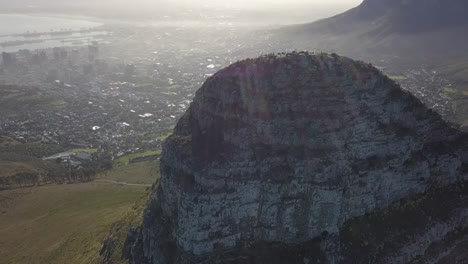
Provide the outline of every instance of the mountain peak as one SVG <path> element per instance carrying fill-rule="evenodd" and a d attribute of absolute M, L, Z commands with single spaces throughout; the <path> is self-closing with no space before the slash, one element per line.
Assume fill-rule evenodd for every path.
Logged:
<path fill-rule="evenodd" d="M 402 229 L 387 237 L 381 237 L 371 243 L 399 243 L 392 252 L 371 252 L 363 248 L 348 252 L 348 246 L 339 247 L 340 243 L 352 243 L 343 230 L 352 219 L 389 206 L 401 199 L 426 192 L 436 181 L 441 187 L 463 178 L 462 152 L 466 150 L 459 132 L 448 125 L 439 116 L 370 65 L 335 55 L 296 52 L 287 54 L 268 55 L 235 63 L 209 78 L 197 93 L 193 103 L 174 129 L 174 135 L 166 141 L 161 160 L 161 183 L 146 211 L 142 228 L 132 242 L 131 263 L 150 263 L 155 264 L 178 263 L 330 263 L 332 259 L 343 259 L 344 263 L 371 256 L 379 263 L 397 263 L 398 257 L 419 256 L 428 249 L 426 230 L 433 230 L 426 225 L 437 224 L 437 218 L 421 222 L 422 230 L 412 237 L 418 240 L 408 249 L 403 242 L 413 230 Z M 459 204 L 451 201 L 450 207 L 443 210 L 455 210 Z M 404 223 L 415 221 L 402 216 Z M 365 244 L 358 242 L 351 247 L 358 247 Z M 358 257 L 352 252 L 360 252 Z"/>

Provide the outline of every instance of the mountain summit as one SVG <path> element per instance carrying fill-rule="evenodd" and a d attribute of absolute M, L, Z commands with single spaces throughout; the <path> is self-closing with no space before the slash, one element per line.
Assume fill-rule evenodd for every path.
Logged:
<path fill-rule="evenodd" d="M 129 236 L 131 263 L 365 263 L 430 263 L 424 260 L 453 260 L 466 253 L 462 248 L 467 237 L 467 191 L 462 182 L 467 180 L 466 150 L 468 141 L 466 135 L 446 124 L 439 116 L 370 65 L 335 55 L 300 53 L 269 55 L 236 63 L 222 70 L 207 80 L 165 144 L 161 161 L 161 181 L 146 211 L 143 225 L 137 233 Z"/>

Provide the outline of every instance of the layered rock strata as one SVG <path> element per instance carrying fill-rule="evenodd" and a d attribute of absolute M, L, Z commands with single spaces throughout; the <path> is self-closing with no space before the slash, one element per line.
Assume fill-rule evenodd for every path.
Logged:
<path fill-rule="evenodd" d="M 236 63 L 210 77 L 198 92 L 190 108 L 176 126 L 173 136 L 166 141 L 161 160 L 161 182 L 146 211 L 143 225 L 136 236 L 130 254 L 131 263 L 399 263 L 408 263 L 426 255 L 428 248 L 442 245 L 434 259 L 440 261 L 465 242 L 468 214 L 466 192 L 463 182 L 467 180 L 467 136 L 443 121 L 441 117 L 370 65 L 335 55 L 300 53 L 269 55 Z M 451 235 L 451 247 L 442 241 Z M 412 221 L 417 221 L 416 226 L 405 224 Z"/>

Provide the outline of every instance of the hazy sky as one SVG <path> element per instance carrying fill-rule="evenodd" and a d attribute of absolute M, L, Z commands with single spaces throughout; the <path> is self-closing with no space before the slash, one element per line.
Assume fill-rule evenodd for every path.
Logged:
<path fill-rule="evenodd" d="M 359 4 L 363 0 L 158 0 L 135 0 L 131 1 L 127 0 L 99 0 L 102 1 L 110 1 L 112 2 L 117 1 L 123 4 L 131 2 L 132 3 L 140 2 L 149 5 L 153 5 L 158 2 L 165 2 L 173 4 L 177 3 L 178 4 L 189 6 L 205 5 L 220 6 L 230 6 L 247 8 L 252 7 L 257 7 L 262 6 L 266 8 L 272 6 L 283 6 L 306 5 L 346 5 L 351 6 Z"/>
<path fill-rule="evenodd" d="M 183 2 L 192 4 L 195 3 L 200 3 L 221 4 L 245 5 L 256 4 L 262 4 L 266 5 L 273 4 L 287 5 L 292 4 L 332 4 L 330 3 L 339 4 L 352 4 L 361 2 L 363 0 L 200 0 L 196 1 L 192 0 L 175 0 L 174 2 Z M 146 2 L 155 2 L 149 0 Z M 123 1 L 125 0 L 120 0 Z"/>
<path fill-rule="evenodd" d="M 188 13 L 207 12 L 212 15 L 229 15 L 229 11 L 237 10 L 237 17 L 245 15 L 253 19 L 260 18 L 263 16 L 270 16 L 270 19 L 277 19 L 278 21 L 288 19 L 287 23 L 311 21 L 333 15 L 344 11 L 360 4 L 364 0 L 0 0 L 0 12 L 20 12 L 27 11 L 36 12 L 72 14 L 95 16 L 99 16 L 118 19 L 130 16 L 137 18 L 156 17 L 162 14 L 169 13 L 172 15 Z M 217 11 L 206 11 L 209 10 L 217 10 L 209 8 L 222 8 Z"/>
<path fill-rule="evenodd" d="M 216 3 L 223 3 L 221 2 L 230 3 L 234 3 L 246 5 L 253 4 L 262 4 L 266 5 L 273 4 L 279 5 L 300 4 L 319 4 L 317 5 L 324 4 L 354 4 L 362 2 L 362 0 L 234 0 L 236 1 L 230 0 L 204 0 L 205 2 Z"/>
<path fill-rule="evenodd" d="M 351 6 L 359 4 L 363 0 L 79 0 L 81 1 L 73 0 L 0 0 L 0 6 L 5 5 L 28 5 L 32 6 L 51 5 L 81 5 L 85 4 L 108 5 L 113 5 L 135 7 L 135 5 L 148 6 L 155 6 L 163 4 L 176 4 L 190 6 L 208 5 L 225 6 L 247 7 L 254 6 L 261 6 L 268 7 L 272 5 L 279 6 L 302 5 L 346 5 Z"/>

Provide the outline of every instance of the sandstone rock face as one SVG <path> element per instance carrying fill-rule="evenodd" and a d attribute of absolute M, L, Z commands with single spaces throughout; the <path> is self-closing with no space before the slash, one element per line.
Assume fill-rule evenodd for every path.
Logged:
<path fill-rule="evenodd" d="M 346 254 L 344 226 L 349 226 L 351 221 L 391 206 L 396 202 L 416 194 L 423 194 L 436 186 L 446 186 L 467 180 L 466 158 L 467 136 L 446 124 L 439 116 L 370 65 L 334 55 L 301 53 L 265 56 L 236 63 L 210 77 L 197 93 L 194 101 L 175 129 L 174 134 L 165 144 L 161 162 L 161 182 L 146 212 L 144 223 L 132 250 L 131 263 L 312 263 L 355 263 Z M 394 256 L 367 263 L 403 263 L 424 252 L 435 239 L 440 239 L 457 228 L 467 228 L 467 213 L 466 203 L 458 201 L 452 204 L 457 216 L 435 222 L 428 223 L 434 230 L 427 228 L 416 235 L 421 243 L 414 240 L 410 248 L 391 251 Z"/>

